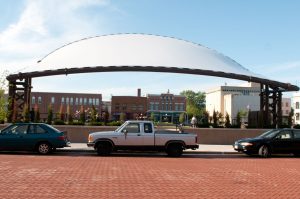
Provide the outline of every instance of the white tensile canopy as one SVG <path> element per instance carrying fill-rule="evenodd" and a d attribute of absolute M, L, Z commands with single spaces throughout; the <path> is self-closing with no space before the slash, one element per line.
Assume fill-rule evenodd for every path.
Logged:
<path fill-rule="evenodd" d="M 197 44 L 173 38 L 153 35 L 137 34 L 120 34 L 116 35 L 111 35 L 88 38 L 71 43 L 60 48 L 52 52 L 42 59 L 36 67 L 37 71 L 42 70 L 51 70 L 63 68 L 75 68 L 101 66 L 136 66 L 171 67 L 197 69 L 217 71 L 240 74 L 250 76 L 255 76 L 255 74 L 251 72 L 233 60 L 221 54 L 216 51 Z"/>
<path fill-rule="evenodd" d="M 154 35 L 138 34 L 118 34 L 114 35 L 110 35 L 87 38 L 68 44 L 57 49 L 46 56 L 42 59 L 34 66 L 32 66 L 17 74 L 12 74 L 6 78 L 11 81 L 19 79 L 54 75 L 79 73 L 98 72 L 129 71 L 182 73 L 223 77 L 261 83 L 265 85 L 269 85 L 274 88 L 280 88 L 284 91 L 296 91 L 300 89 L 292 84 L 274 81 L 263 77 L 248 70 L 230 58 L 213 50 L 201 45 L 174 38 Z"/>

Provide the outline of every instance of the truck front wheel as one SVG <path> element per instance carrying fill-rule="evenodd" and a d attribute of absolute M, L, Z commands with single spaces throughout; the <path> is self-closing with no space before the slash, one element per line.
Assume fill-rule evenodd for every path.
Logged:
<path fill-rule="evenodd" d="M 105 156 L 109 155 L 112 151 L 112 147 L 110 143 L 108 142 L 101 142 L 99 143 L 98 143 L 96 148 L 97 152 L 98 155 Z"/>
<path fill-rule="evenodd" d="M 166 151 L 168 155 L 168 156 L 173 157 L 179 157 L 181 156 L 183 152 L 183 148 L 182 144 L 176 143 L 172 144 L 169 144 L 167 147 Z"/>

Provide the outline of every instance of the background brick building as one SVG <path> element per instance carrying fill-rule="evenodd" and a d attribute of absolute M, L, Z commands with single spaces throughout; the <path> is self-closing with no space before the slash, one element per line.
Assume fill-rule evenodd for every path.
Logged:
<path fill-rule="evenodd" d="M 141 91 L 139 88 L 137 96 L 112 96 L 111 103 L 111 111 L 112 119 L 115 120 L 120 120 L 120 116 L 122 113 L 125 114 L 126 120 L 143 118 L 146 114 L 147 110 L 147 98 L 145 97 L 141 97 Z"/>
<path fill-rule="evenodd" d="M 39 92 L 32 92 L 31 95 L 31 108 L 34 108 L 33 109 L 38 107 L 39 109 L 41 120 L 45 120 L 47 117 L 48 110 L 48 106 L 51 104 L 53 110 L 54 116 L 62 109 L 62 112 L 66 114 L 67 110 L 68 106 L 70 110 L 75 118 L 79 117 L 79 116 L 80 111 L 83 106 L 83 110 L 87 112 L 87 116 L 93 105 L 95 107 L 98 113 L 101 113 L 102 98 L 102 94 L 93 94 L 71 93 L 61 93 Z"/>
<path fill-rule="evenodd" d="M 179 121 L 179 117 L 181 113 L 185 113 L 186 111 L 186 97 L 184 96 L 171 94 L 169 92 L 158 95 L 160 94 L 148 94 L 147 97 L 147 103 L 148 107 L 147 114 L 148 117 L 151 117 L 151 114 L 154 115 L 154 120 L 156 121 L 165 122 L 176 123 Z"/>

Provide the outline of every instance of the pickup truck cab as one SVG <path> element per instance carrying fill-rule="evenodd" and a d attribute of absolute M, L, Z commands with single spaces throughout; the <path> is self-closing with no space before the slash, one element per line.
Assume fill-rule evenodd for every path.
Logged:
<path fill-rule="evenodd" d="M 113 151 L 121 150 L 150 151 L 165 151 L 169 156 L 173 157 L 177 157 L 181 156 L 184 149 L 191 149 L 195 150 L 198 146 L 197 141 L 197 135 L 193 134 L 185 133 L 181 133 L 174 131 L 160 131 L 156 132 L 154 128 L 153 122 L 149 121 L 127 121 L 114 131 L 106 132 L 94 132 L 89 134 L 87 146 L 92 147 L 97 151 L 98 155 L 109 155 Z"/>

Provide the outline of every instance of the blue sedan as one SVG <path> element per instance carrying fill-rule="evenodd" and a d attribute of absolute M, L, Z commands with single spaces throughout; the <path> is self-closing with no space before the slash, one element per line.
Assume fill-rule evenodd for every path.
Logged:
<path fill-rule="evenodd" d="M 47 154 L 56 149 L 57 148 L 61 148 L 66 147 L 71 145 L 67 138 L 65 134 L 57 129 L 49 125 L 42 123 L 15 123 L 17 124 L 12 124 L 8 126 L 0 131 L 0 150 L 11 151 L 17 151 L 32 150 L 36 151 L 41 154 Z"/>

